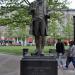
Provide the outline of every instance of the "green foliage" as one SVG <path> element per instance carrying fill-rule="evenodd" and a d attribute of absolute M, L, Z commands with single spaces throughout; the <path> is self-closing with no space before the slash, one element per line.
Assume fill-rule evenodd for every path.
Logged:
<path fill-rule="evenodd" d="M 0 25 L 4 26 L 5 24 L 5 26 L 10 23 L 12 22 L 10 21 L 12 20 L 8 19 L 4 18 L 6 19 L 0 18 Z"/>
<path fill-rule="evenodd" d="M 35 49 L 35 46 L 0 46 L 0 53 L 7 53 L 15 55 L 22 55 L 23 51 L 22 52 L 23 48 L 28 48 L 29 49 L 29 53 L 34 53 Z M 55 47 L 53 46 L 45 46 L 44 51 L 44 53 L 48 54 L 50 49 L 51 51 L 49 52 L 53 53 L 51 52 L 56 52 L 55 49 Z M 67 46 L 65 46 L 65 50 L 66 50 L 70 47 Z"/>
<path fill-rule="evenodd" d="M 0 48 L 0 52 L 5 53 L 7 53 L 17 55 L 22 55 L 22 51 L 23 53 L 22 49 L 24 48 L 28 48 L 29 49 L 29 53 L 33 53 L 35 50 L 35 46 L 1 46 Z M 49 51 L 49 49 L 56 49 L 52 46 L 46 46 L 44 50 L 45 53 L 48 53 Z M 51 52 L 53 52 L 52 50 Z"/>
<path fill-rule="evenodd" d="M 68 40 L 73 39 L 73 35 L 74 31 L 73 28 L 73 24 L 71 16 L 70 17 L 68 14 L 67 19 L 68 17 L 67 24 L 68 25 L 64 26 L 64 33 L 66 37 L 66 39 L 70 39 Z"/>
<path fill-rule="evenodd" d="M 13 23 L 13 26 L 23 28 L 25 28 L 25 26 L 30 24 L 31 20 L 31 18 L 28 13 L 27 9 L 20 8 L 20 10 L 19 8 L 15 14 L 14 13 L 11 19 Z"/>
<path fill-rule="evenodd" d="M 49 22 L 49 23 L 48 27 L 49 25 L 48 30 L 49 28 L 48 34 L 53 38 L 57 39 L 59 37 L 60 39 L 61 35 L 60 37 L 61 31 L 63 28 L 63 23 L 62 25 L 63 21 L 62 23 L 63 18 L 61 17 L 63 17 L 63 13 L 59 11 L 53 11 L 55 12 L 51 13 L 51 16 Z"/>
<path fill-rule="evenodd" d="M 9 27 L 10 29 L 9 30 L 11 31 L 8 31 L 9 36 L 8 34 L 9 38 L 10 37 L 10 33 L 11 33 L 11 37 L 15 37 L 19 38 L 20 36 L 21 39 L 26 37 L 24 36 L 27 35 L 26 29 L 26 25 L 30 25 L 31 21 L 31 16 L 29 14 L 28 6 L 22 4 L 21 5 L 19 0 L 8 0 L 7 2 L 4 0 L 6 6 L 1 6 L 0 16 L 1 15 L 0 21 L 0 25 L 4 26 L 2 25 L 4 25 Z M 19 28 L 18 29 L 18 30 L 15 29 Z M 16 30 L 16 31 L 15 32 L 15 30 Z"/>
<path fill-rule="evenodd" d="M 15 32 L 16 33 L 11 36 L 19 36 L 20 37 L 21 35 L 21 39 L 22 38 L 26 37 L 24 36 L 28 34 L 28 31 L 26 31 L 27 25 L 30 25 L 32 17 L 29 15 L 29 8 L 26 4 L 25 6 L 25 1 L 23 0 L 3 0 L 2 4 L 3 2 L 5 5 L 6 6 L 1 6 L 0 13 L 1 18 L 0 19 L 0 25 L 6 25 L 7 26 L 8 25 L 11 29 L 11 30 L 15 30 L 18 26 L 19 30 Z M 61 34 L 61 30 L 63 30 L 64 29 L 66 31 L 64 28 L 62 18 L 63 20 L 63 13 L 61 11 L 57 11 L 63 9 L 68 9 L 67 5 L 66 7 L 67 1 L 68 0 L 61 0 L 63 1 L 57 0 L 46 0 L 48 1 L 48 6 L 50 11 L 51 9 L 50 16 L 49 24 L 48 31 L 49 29 L 48 33 L 51 37 L 56 38 L 60 37 L 59 33 L 60 34 Z M 12 31 L 10 32 L 14 33 Z"/>
<path fill-rule="evenodd" d="M 67 4 L 67 0 L 61 0 L 63 1 L 57 0 L 48 0 L 49 8 L 52 10 L 60 10 L 65 8 L 69 8 L 65 5 Z"/>
<path fill-rule="evenodd" d="M 30 24 L 31 17 L 29 16 L 29 14 L 28 14 L 28 6 L 21 4 L 19 0 L 4 0 L 3 3 L 5 3 L 6 6 L 1 6 L 1 11 L 0 11 L 0 15 L 2 16 L 1 19 L 2 17 L 5 17 L 2 19 L 4 21 L 4 25 L 5 23 L 7 24 L 8 23 L 9 26 L 11 25 L 9 24 L 9 20 L 11 20 L 11 22 L 10 22 L 12 25 L 16 27 L 21 27 L 21 28 L 24 28 L 25 27 L 25 25 L 29 25 Z M 6 19 L 8 17 L 9 20 L 5 20 L 8 21 L 7 23 L 5 21 L 4 19 Z M 8 16 L 6 17 L 6 15 Z M 3 22 L 1 21 L 3 23 Z M 8 15 L 7 15 L 8 14 Z M 11 22 L 12 22 L 12 23 Z"/>
<path fill-rule="evenodd" d="M 61 2 L 58 0 L 48 0 L 49 7 L 50 11 L 50 18 L 48 27 L 48 31 L 49 29 L 48 33 L 51 37 L 56 39 L 59 38 L 63 38 L 65 36 L 61 35 L 64 33 L 62 33 L 64 28 L 63 23 L 63 19 L 64 15 L 62 11 L 60 10 L 64 9 L 68 9 L 67 5 L 66 7 L 67 1 L 68 0 L 62 0 L 62 2 Z"/>

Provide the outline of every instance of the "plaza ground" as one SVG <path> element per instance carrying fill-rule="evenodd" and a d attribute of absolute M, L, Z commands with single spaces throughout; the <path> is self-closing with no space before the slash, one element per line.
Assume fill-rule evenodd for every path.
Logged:
<path fill-rule="evenodd" d="M 20 75 L 20 61 L 22 57 L 22 56 L 11 55 L 5 54 L 0 53 L 0 75 Z M 58 75 L 75 75 L 75 70 L 73 70 L 73 65 L 71 63 L 68 70 L 64 70 L 61 68 L 58 69 Z M 63 59 L 63 60 L 65 64 L 65 59 Z"/>

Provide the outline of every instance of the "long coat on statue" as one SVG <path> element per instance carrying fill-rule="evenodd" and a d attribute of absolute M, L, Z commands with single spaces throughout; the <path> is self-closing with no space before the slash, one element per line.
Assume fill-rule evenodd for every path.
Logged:
<path fill-rule="evenodd" d="M 32 22 L 31 26 L 32 34 L 35 36 L 43 36 L 47 35 L 48 26 L 47 23 L 47 13 L 48 15 L 47 8 L 47 1 L 45 0 L 38 0 L 40 1 L 37 0 L 31 3 L 31 11 L 30 12 L 32 16 Z"/>

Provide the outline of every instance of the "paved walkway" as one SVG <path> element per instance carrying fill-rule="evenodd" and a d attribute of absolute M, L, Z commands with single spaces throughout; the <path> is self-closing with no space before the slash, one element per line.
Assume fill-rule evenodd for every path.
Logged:
<path fill-rule="evenodd" d="M 20 64 L 21 56 L 17 56 L 4 54 L 0 54 L 0 75 L 20 75 Z M 58 73 L 58 75 L 75 75 L 75 70 L 71 70 L 73 69 L 73 67 L 71 63 L 68 70 L 64 70 L 61 68 L 59 68 Z M 65 61 L 64 60 L 64 62 L 65 62 Z"/>
<path fill-rule="evenodd" d="M 20 63 L 19 65 L 21 57 L 12 55 L 0 54 L 0 75 L 20 75 Z"/>

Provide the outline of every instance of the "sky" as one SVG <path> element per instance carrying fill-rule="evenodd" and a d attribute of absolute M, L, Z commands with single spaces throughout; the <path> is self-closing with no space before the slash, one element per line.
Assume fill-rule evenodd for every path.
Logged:
<path fill-rule="evenodd" d="M 70 7 L 68 8 L 75 9 L 75 0 L 68 0 L 70 3 L 70 5 L 67 5 Z M 31 2 L 35 0 L 29 0 Z"/>
<path fill-rule="evenodd" d="M 69 8 L 75 9 L 75 0 L 68 0 L 70 3 Z"/>

